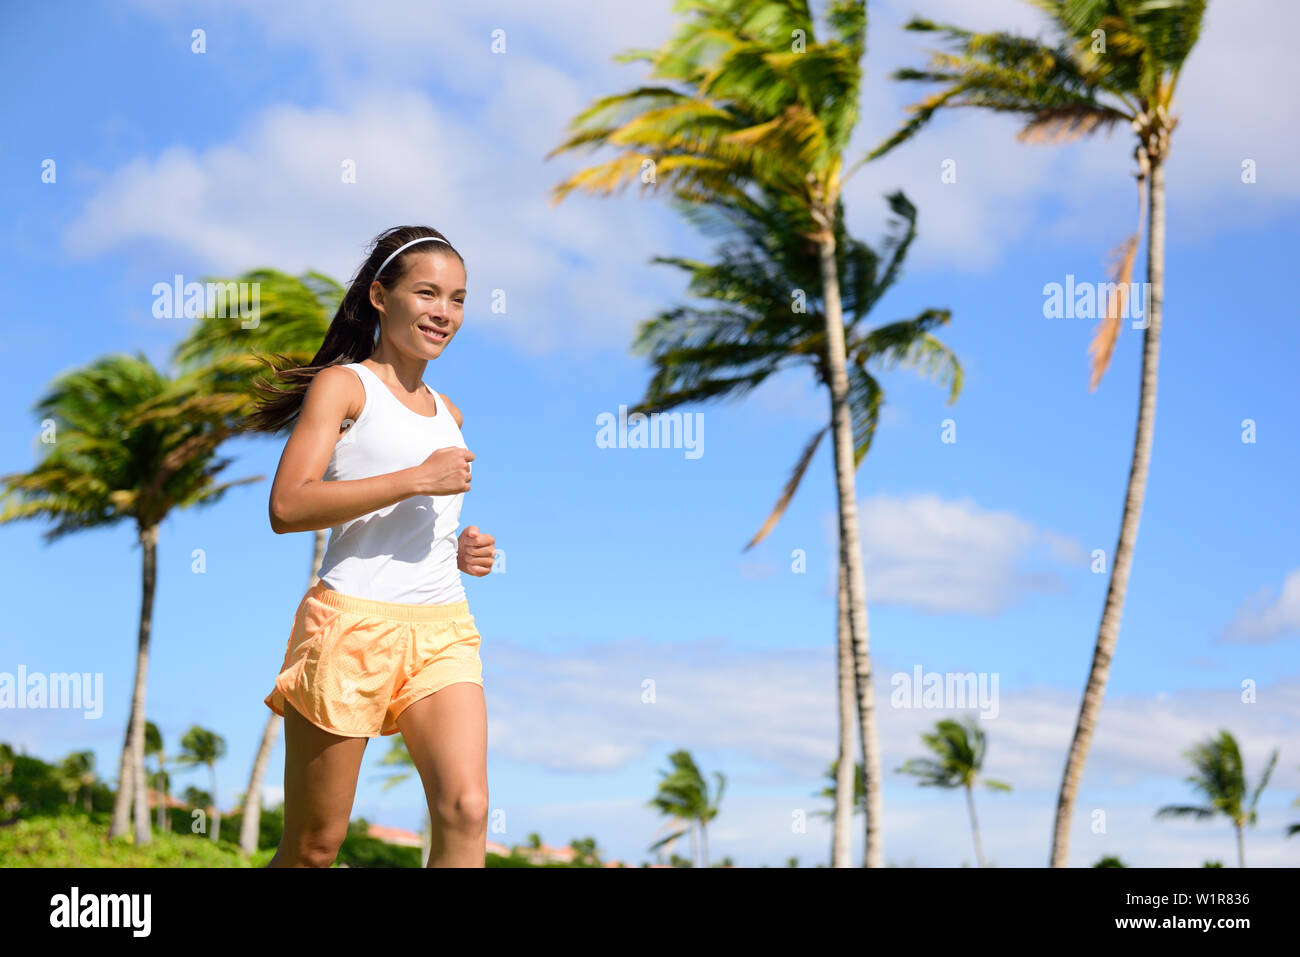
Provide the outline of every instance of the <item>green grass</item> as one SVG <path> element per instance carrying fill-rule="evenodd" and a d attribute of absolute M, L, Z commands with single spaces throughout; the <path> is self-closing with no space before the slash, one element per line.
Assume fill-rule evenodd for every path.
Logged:
<path fill-rule="evenodd" d="M 230 821 L 224 822 L 221 842 L 183 831 L 162 834 L 155 827 L 151 845 L 135 846 L 133 834 L 108 842 L 107 835 L 112 813 L 101 810 L 88 814 L 71 810 L 59 813 L 28 816 L 0 825 L 0 867 L 23 868 L 64 867 L 108 868 L 162 868 L 265 867 L 275 853 L 275 847 L 261 848 L 249 858 L 238 853 L 237 846 L 226 839 Z M 349 834 L 333 867 L 421 867 L 420 851 L 416 848 L 394 847 L 360 833 Z M 485 862 L 487 867 L 573 867 L 567 864 L 533 865 L 519 857 L 504 857 L 488 853 Z"/>
<path fill-rule="evenodd" d="M 106 837 L 111 816 L 103 811 L 89 816 L 73 814 L 24 818 L 0 827 L 0 867 L 168 868 L 173 867 L 264 867 L 274 854 L 274 849 L 262 849 L 246 859 L 230 844 L 190 834 L 161 834 L 155 829 L 152 844 L 137 847 L 132 836 L 108 842 Z"/>

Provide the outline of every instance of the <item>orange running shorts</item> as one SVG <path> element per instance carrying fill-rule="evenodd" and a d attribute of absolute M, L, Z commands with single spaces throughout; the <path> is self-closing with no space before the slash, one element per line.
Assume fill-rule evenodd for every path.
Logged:
<path fill-rule="evenodd" d="M 481 639 L 466 601 L 428 605 L 382 602 L 342 594 L 317 581 L 306 593 L 299 605 L 279 675 L 264 702 L 277 714 L 283 716 L 286 701 L 313 724 L 333 734 L 351 737 L 372 737 L 397 733 L 396 719 L 406 707 L 425 696 L 459 681 L 483 685 L 479 649 Z"/>

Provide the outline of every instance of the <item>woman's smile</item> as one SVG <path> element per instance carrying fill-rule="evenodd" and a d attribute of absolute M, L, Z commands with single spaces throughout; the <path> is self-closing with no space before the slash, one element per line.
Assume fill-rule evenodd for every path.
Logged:
<path fill-rule="evenodd" d="M 450 336 L 449 330 L 446 331 L 440 330 L 435 325 L 425 322 L 421 322 L 417 327 L 422 335 L 429 341 L 433 343 L 440 344 L 445 343 Z"/>

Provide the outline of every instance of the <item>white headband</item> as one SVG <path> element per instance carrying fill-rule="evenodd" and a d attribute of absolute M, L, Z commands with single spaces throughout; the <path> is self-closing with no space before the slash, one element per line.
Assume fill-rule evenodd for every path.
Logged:
<path fill-rule="evenodd" d="M 426 241 L 433 241 L 442 242 L 450 246 L 450 243 L 443 239 L 436 237 L 420 237 L 409 242 L 401 246 L 388 256 L 380 266 L 375 274 L 374 279 L 377 279 L 384 269 L 392 259 L 409 247 L 415 244 Z"/>

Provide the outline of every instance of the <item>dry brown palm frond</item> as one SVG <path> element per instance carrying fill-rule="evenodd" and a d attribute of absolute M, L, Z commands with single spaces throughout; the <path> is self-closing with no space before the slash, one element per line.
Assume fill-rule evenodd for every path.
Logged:
<path fill-rule="evenodd" d="M 1038 111 L 1017 134 L 1017 140 L 1028 143 L 1060 144 L 1073 142 L 1101 129 L 1109 129 L 1125 117 L 1116 111 L 1098 109 L 1095 104 L 1079 103 L 1057 106 Z"/>
<path fill-rule="evenodd" d="M 1097 327 L 1088 349 L 1089 354 L 1093 356 L 1089 391 L 1095 391 L 1111 360 L 1121 325 L 1121 317 L 1125 310 L 1140 236 L 1136 233 L 1127 238 L 1112 254 L 1113 264 L 1109 274 L 1116 287 L 1108 290 L 1106 307 L 1102 320 Z"/>
<path fill-rule="evenodd" d="M 774 509 L 760 529 L 742 551 L 747 551 L 766 537 L 775 526 L 786 509 L 794 494 L 823 436 L 829 430 L 823 427 L 811 440 L 803 451 Z"/>

